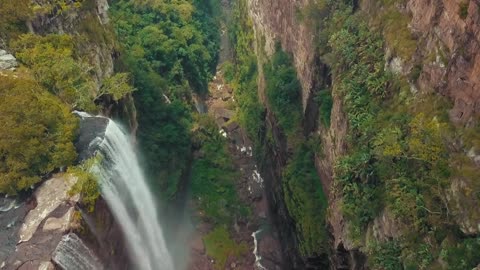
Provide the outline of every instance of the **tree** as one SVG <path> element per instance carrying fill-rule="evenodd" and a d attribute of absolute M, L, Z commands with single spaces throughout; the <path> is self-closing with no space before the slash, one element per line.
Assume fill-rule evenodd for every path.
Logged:
<path fill-rule="evenodd" d="M 49 93 L 32 80 L 27 78 L 17 79 L 3 77 L 0 81 L 0 121 L 2 125 L 0 132 L 0 193 L 14 194 L 31 186 L 41 180 L 41 176 L 50 172 L 57 168 L 69 165 L 77 158 L 73 142 L 77 128 L 77 120 L 70 112 L 67 107 L 59 101 L 56 97 Z"/>
<path fill-rule="evenodd" d="M 97 98 L 103 95 L 108 94 L 112 95 L 113 98 L 116 102 L 128 94 L 136 90 L 136 89 L 132 87 L 129 83 L 130 77 L 130 73 L 118 73 L 106 79 L 105 79 L 101 88 L 100 87 L 100 92 L 97 96 Z"/>
<path fill-rule="evenodd" d="M 73 108 L 88 110 L 92 110 L 94 107 L 93 101 L 95 97 L 96 90 L 96 86 L 89 73 L 91 67 L 84 62 L 74 58 L 74 44 L 71 36 L 53 34 L 45 36 L 41 36 L 32 34 L 21 35 L 13 44 L 18 59 L 23 63 L 32 69 L 35 79 L 51 92 L 58 96 L 62 101 L 68 104 Z"/>

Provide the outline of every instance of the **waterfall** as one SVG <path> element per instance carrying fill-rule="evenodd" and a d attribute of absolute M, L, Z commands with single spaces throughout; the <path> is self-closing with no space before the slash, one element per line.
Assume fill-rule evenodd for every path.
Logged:
<path fill-rule="evenodd" d="M 174 270 L 172 259 L 167 249 L 161 225 L 159 224 L 155 201 L 140 167 L 133 147 L 128 137 L 114 121 L 110 120 L 107 126 L 103 140 L 98 145 L 97 154 L 101 156 L 100 164 L 93 169 L 94 173 L 99 176 L 101 193 L 122 229 L 125 235 L 132 260 L 138 270 Z M 82 118 L 87 116 L 79 114 Z"/>

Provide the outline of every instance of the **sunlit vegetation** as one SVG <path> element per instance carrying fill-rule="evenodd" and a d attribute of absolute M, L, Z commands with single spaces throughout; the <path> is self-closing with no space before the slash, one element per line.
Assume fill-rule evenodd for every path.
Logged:
<path fill-rule="evenodd" d="M 15 79 L 11 77 L 0 77 L 0 121 L 2 125 L 0 132 L 0 186 L 0 193 L 15 194 L 19 191 L 24 190 L 37 183 L 46 175 L 55 169 L 72 164 L 76 158 L 76 153 L 72 142 L 76 135 L 77 119 L 70 113 L 69 109 L 56 98 L 33 80 L 26 78 Z"/>
<path fill-rule="evenodd" d="M 95 204 L 97 200 L 100 196 L 100 189 L 98 179 L 93 170 L 94 166 L 97 166 L 101 161 L 101 156 L 96 156 L 84 161 L 80 164 L 76 166 L 73 166 L 68 169 L 68 173 L 72 174 L 73 176 L 77 178 L 77 182 L 75 184 L 69 192 L 69 195 L 80 194 L 85 208 L 90 212 L 93 212 L 95 208 Z"/>
<path fill-rule="evenodd" d="M 4 42 L 8 42 L 12 38 L 18 37 L 18 35 L 27 31 L 26 22 L 33 14 L 31 10 L 31 0 L 22 0 L 14 1 L 2 0 L 0 3 L 0 41 L 4 38 Z"/>
<path fill-rule="evenodd" d="M 72 36 L 68 35 L 61 35 L 53 34 L 45 36 L 41 36 L 32 34 L 24 34 L 12 43 L 14 50 L 15 48 L 17 59 L 30 68 L 36 80 L 52 93 L 59 97 L 63 102 L 69 105 L 71 109 L 80 109 L 90 111 L 96 110 L 95 102 L 101 95 L 108 94 L 113 95 L 116 101 L 134 90 L 129 83 L 128 74 L 116 74 L 111 78 L 107 78 L 99 92 L 90 72 L 93 68 L 84 60 L 75 55 L 75 48 Z"/>
<path fill-rule="evenodd" d="M 438 258 L 446 254 L 451 254 L 461 249 L 466 251 L 456 260 L 448 262 L 449 269 L 462 261 L 467 268 L 476 265 L 479 261 L 468 253 L 469 248 L 473 248 L 474 240 L 465 246 L 461 244 L 450 245 L 445 239 L 452 238 L 461 243 L 462 234 L 451 232 L 456 225 L 449 215 L 449 207 L 444 195 L 450 183 L 452 175 L 458 173 L 451 167 L 452 155 L 447 146 L 453 135 L 446 114 L 449 104 L 427 94 L 418 94 L 413 98 L 402 78 L 396 77 L 384 70 L 384 44 L 395 47 L 377 33 L 371 30 L 360 14 L 353 14 L 348 6 L 333 5 L 333 11 L 327 22 L 329 57 L 336 60 L 330 63 L 333 71 L 334 89 L 342 98 L 349 125 L 347 141 L 349 146 L 348 154 L 339 160 L 336 167 L 336 179 L 342 199 L 342 211 L 348 223 L 350 236 L 357 245 L 361 245 L 369 225 L 385 208 L 401 226 L 405 226 L 409 230 L 400 229 L 403 236 L 388 242 L 377 242 L 367 245 L 371 266 L 376 269 L 426 269 Z M 396 51 L 401 55 L 407 53 Z"/>
<path fill-rule="evenodd" d="M 233 12 L 233 22 L 229 29 L 229 38 L 234 46 L 235 56 L 234 62 L 230 66 L 227 62 L 224 67 L 225 77 L 233 87 L 237 105 L 237 116 L 238 120 L 250 137 L 258 147 L 263 125 L 264 112 L 265 110 L 259 99 L 257 80 L 258 76 L 257 63 L 257 59 L 254 48 L 254 39 L 253 26 L 251 21 L 248 17 L 243 15 L 248 13 L 246 1 L 236 1 Z"/>
<path fill-rule="evenodd" d="M 69 0 L 44 0 L 38 4 L 35 2 L 32 7 L 32 8 L 35 13 L 53 15 L 60 14 L 69 10 L 76 8 L 80 8 L 85 0 L 73 0 L 75 1 Z"/>
<path fill-rule="evenodd" d="M 239 257 L 248 252 L 248 246 L 243 242 L 239 244 L 232 240 L 230 234 L 226 228 L 222 226 L 219 226 L 212 231 L 203 238 L 207 254 L 210 257 L 214 259 L 214 265 L 215 269 L 221 270 L 226 268 L 226 263 L 229 257 Z"/>
<path fill-rule="evenodd" d="M 173 3 L 159 0 L 151 1 L 135 1 L 124 0 L 113 3 L 111 10 L 112 21 L 123 49 L 122 64 L 117 68 L 133 72 L 134 85 L 137 90 L 134 94 L 138 115 L 139 128 L 138 136 L 148 175 L 159 185 L 159 189 L 163 191 L 164 199 L 172 198 L 176 193 L 182 174 L 186 169 L 191 155 L 190 131 L 192 124 L 191 111 L 193 107 L 191 99 L 192 93 L 205 94 L 216 63 L 218 51 L 218 22 L 211 16 L 218 7 L 216 1 L 199 2 L 182 0 Z"/>

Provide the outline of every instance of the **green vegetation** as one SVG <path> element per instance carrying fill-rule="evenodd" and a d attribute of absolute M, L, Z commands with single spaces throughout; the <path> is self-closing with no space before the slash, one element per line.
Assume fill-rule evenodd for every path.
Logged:
<path fill-rule="evenodd" d="M 19 191 L 24 190 L 41 180 L 41 176 L 45 175 L 57 168 L 70 165 L 76 159 L 76 153 L 72 142 L 75 136 L 77 125 L 77 120 L 70 112 L 66 106 L 59 101 L 56 97 L 49 93 L 34 81 L 28 78 L 1 77 L 0 84 L 0 121 L 3 126 L 0 132 L 0 180 L 0 193 L 15 194 Z"/>
<path fill-rule="evenodd" d="M 266 84 L 266 95 L 271 109 L 274 113 L 280 127 L 284 130 L 287 135 L 291 136 L 298 132 L 302 118 L 301 91 L 301 87 L 296 75 L 296 71 L 293 65 L 291 57 L 281 50 L 280 46 L 277 46 L 277 51 L 272 57 L 271 62 L 265 65 L 264 69 Z"/>
<path fill-rule="evenodd" d="M 467 18 L 468 14 L 469 1 L 470 0 L 459 3 L 459 15 L 464 21 Z"/>
<path fill-rule="evenodd" d="M 371 255 L 370 262 L 373 269 L 396 270 L 403 270 L 404 268 L 400 258 L 401 253 L 401 249 L 398 242 L 394 241 L 389 241 L 382 243 L 373 243 L 370 249 Z"/>
<path fill-rule="evenodd" d="M 73 1 L 69 0 L 49 0 L 45 1 L 41 4 L 35 4 L 31 7 L 35 13 L 42 14 L 57 15 L 72 9 L 76 8 L 76 9 L 80 8 L 85 0 L 77 0 Z"/>
<path fill-rule="evenodd" d="M 75 177 L 77 177 L 77 181 L 69 192 L 69 195 L 80 194 L 82 198 L 82 202 L 86 208 L 89 212 L 93 212 L 95 208 L 95 204 L 97 200 L 100 196 L 100 192 L 99 183 L 97 178 L 92 172 L 92 168 L 101 162 L 101 156 L 96 156 L 84 161 L 80 164 L 76 166 L 73 166 L 68 169 L 68 173 L 70 173 Z"/>
<path fill-rule="evenodd" d="M 230 256 L 235 257 L 239 257 L 248 252 L 248 248 L 245 243 L 238 244 L 233 240 L 232 240 L 230 235 L 226 228 L 222 226 L 216 228 L 204 237 L 204 241 L 206 249 L 207 255 L 214 259 L 215 263 L 215 269 L 225 269 L 225 265 L 227 261 Z"/>
<path fill-rule="evenodd" d="M 477 252 L 480 248 L 480 238 L 472 238 L 470 239 L 464 239 L 456 243 L 450 243 L 443 248 L 440 256 L 448 265 L 450 270 L 472 269 L 476 267 L 480 261 L 480 254 Z"/>
<path fill-rule="evenodd" d="M 218 7 L 215 1 L 200 2 L 183 0 L 171 2 L 157 0 L 145 1 L 122 0 L 114 2 L 111 8 L 112 21 L 124 51 L 119 69 L 130 70 L 133 74 L 136 91 L 134 96 L 138 113 L 139 128 L 138 134 L 141 151 L 144 155 L 147 172 L 159 187 L 163 194 L 162 198 L 171 199 L 177 191 L 179 181 L 188 164 L 191 154 L 190 130 L 192 125 L 191 109 L 193 108 L 191 97 L 192 93 L 205 94 L 216 63 L 219 43 L 217 20 L 212 15 Z"/>
<path fill-rule="evenodd" d="M 207 116 L 201 115 L 197 117 L 193 139 L 195 148 L 198 148 L 197 153 L 198 156 L 193 163 L 192 172 L 192 196 L 198 202 L 200 210 L 204 212 L 206 218 L 215 224 L 224 224 L 228 225 L 232 224 L 235 218 L 246 217 L 249 213 L 249 209 L 240 202 L 236 192 L 235 181 L 238 177 L 238 173 L 233 166 L 231 158 L 226 147 L 226 139 L 220 134 L 217 126 L 213 119 Z"/>
<path fill-rule="evenodd" d="M 263 126 L 264 112 L 265 110 L 259 99 L 257 80 L 258 76 L 257 63 L 257 58 L 254 52 L 254 36 L 252 22 L 245 14 L 248 13 L 246 1 L 236 1 L 233 12 L 233 22 L 229 30 L 229 35 L 231 42 L 234 46 L 235 56 L 235 61 L 230 68 L 227 63 L 225 67 L 225 77 L 231 81 L 237 103 L 237 117 L 239 122 L 246 131 L 249 136 L 255 143 L 255 148 L 258 148 L 260 144 L 260 138 Z"/>
<path fill-rule="evenodd" d="M 0 0 L 0 42 L 3 38 L 5 42 L 9 42 L 10 39 L 15 38 L 20 34 L 27 31 L 25 22 L 30 18 L 33 14 L 30 7 L 31 1 L 29 0 L 20 0 L 16 1 Z"/>
<path fill-rule="evenodd" d="M 90 73 L 91 68 L 86 62 L 75 55 L 75 48 L 72 36 L 52 34 L 46 36 L 42 36 L 31 34 L 26 34 L 21 36 L 13 42 L 13 48 L 15 49 L 17 58 L 24 64 L 30 68 L 36 80 L 41 83 L 44 87 L 57 96 L 72 109 L 81 109 L 89 111 L 93 111 L 96 109 L 94 101 L 104 94 L 111 94 L 117 100 L 134 90 L 128 83 L 128 74 L 116 74 L 111 78 L 107 78 L 99 92 L 97 87 Z"/>
<path fill-rule="evenodd" d="M 336 180 L 342 199 L 342 210 L 347 222 L 351 239 L 361 247 L 368 225 L 385 209 L 398 223 L 402 234 L 399 238 L 384 242 L 367 243 L 367 250 L 370 255 L 370 266 L 375 269 L 427 269 L 441 254 L 448 254 L 447 250 L 455 251 L 455 246 L 444 241 L 449 237 L 456 239 L 461 238 L 462 234 L 446 236 L 456 226 L 449 213 L 449 206 L 445 199 L 445 192 L 449 185 L 452 175 L 459 173 L 452 168 L 453 153 L 447 146 L 453 136 L 452 127 L 447 124 L 446 108 L 451 106 L 440 98 L 427 94 L 417 94 L 414 98 L 410 93 L 405 78 L 397 78 L 384 70 L 384 42 L 395 49 L 395 45 L 389 43 L 388 36 L 384 33 L 385 40 L 368 26 L 361 14 L 352 12 L 350 7 L 340 4 L 331 4 L 331 16 L 326 21 L 326 36 L 328 36 L 328 46 L 324 51 L 326 58 L 336 60 L 329 62 L 332 69 L 334 90 L 342 99 L 349 126 L 347 141 L 349 150 L 347 154 L 339 159 L 336 168 Z M 479 262 L 477 258 L 471 257 L 467 250 L 454 261 L 448 262 L 448 270 L 464 260 L 473 266 Z M 421 71 L 421 67 L 416 67 L 412 72 L 410 80 L 416 80 Z M 406 56 L 408 51 L 395 51 L 402 57 Z M 390 2 L 384 2 L 385 6 L 394 5 Z M 398 16 L 394 12 L 388 16 Z"/>
<path fill-rule="evenodd" d="M 315 98 L 319 105 L 319 115 L 320 121 L 326 128 L 330 127 L 331 119 L 331 112 L 333 105 L 333 101 L 332 94 L 330 90 L 326 89 L 319 92 Z"/>
<path fill-rule="evenodd" d="M 291 216 L 296 222 L 297 231 L 300 239 L 300 246 L 302 254 L 306 256 L 319 255 L 328 251 L 327 241 L 328 241 L 327 231 L 325 227 L 325 221 L 327 205 L 327 200 L 322 188 L 320 180 L 315 169 L 314 160 L 314 146 L 307 144 L 303 144 L 297 151 L 292 158 L 283 172 L 283 187 L 286 205 Z"/>

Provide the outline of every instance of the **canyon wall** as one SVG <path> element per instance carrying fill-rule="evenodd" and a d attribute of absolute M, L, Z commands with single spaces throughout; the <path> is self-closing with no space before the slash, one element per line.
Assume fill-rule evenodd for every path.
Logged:
<path fill-rule="evenodd" d="M 343 216 L 341 206 L 342 195 L 336 190 L 334 167 L 339 158 L 347 152 L 348 120 L 344 110 L 344 102 L 337 92 L 335 83 L 330 86 L 331 78 L 327 66 L 320 62 L 315 41 L 319 34 L 315 27 L 304 20 L 299 19 L 299 12 L 309 4 L 308 0 L 297 1 L 281 0 L 248 0 L 249 14 L 253 22 L 260 73 L 267 58 L 275 52 L 275 43 L 280 43 L 283 50 L 292 54 L 298 78 L 302 87 L 302 102 L 304 110 L 304 129 L 306 134 L 317 134 L 321 139 L 323 152 L 316 155 L 316 167 L 329 201 L 327 224 L 331 238 L 330 269 L 367 269 L 365 252 L 360 244 L 349 238 L 347 230 L 348 221 Z M 408 30 L 413 37 L 416 47 L 411 58 L 406 59 L 394 53 L 387 43 L 385 47 L 386 63 L 385 69 L 407 79 L 412 93 L 435 93 L 449 98 L 453 105 L 448 111 L 451 123 L 458 128 L 473 127 L 478 124 L 480 88 L 479 80 L 480 76 L 480 5 L 478 1 L 448 0 L 439 1 L 429 0 L 410 0 L 396 2 L 393 8 L 403 16 L 408 17 Z M 272 146 L 268 153 L 270 169 L 266 174 L 267 186 L 275 203 L 272 207 L 277 211 L 284 236 L 284 251 L 291 260 L 294 267 L 317 269 L 308 262 L 316 258 L 303 258 L 298 251 L 294 231 L 295 226 L 284 205 L 281 177 L 282 168 L 286 165 L 289 150 L 284 137 L 267 105 L 266 125 L 272 132 L 278 145 Z M 463 195 L 469 188 L 470 182 L 460 178 L 453 180 L 445 195 L 454 212 L 453 216 L 463 233 L 472 236 L 478 236 L 480 230 L 478 215 L 471 210 L 473 205 L 479 201 L 473 196 Z M 368 231 L 377 239 L 391 239 L 401 236 L 402 225 L 394 219 L 386 208 L 368 227 Z M 311 97 L 324 86 L 332 87 L 333 103 L 330 126 L 326 127 L 309 123 L 318 121 L 318 113 Z M 385 8 L 376 0 L 363 0 L 358 3 L 358 13 L 362 13 L 372 20 Z M 462 142 L 453 143 L 448 147 L 458 147 L 479 166 L 478 149 L 462 149 Z M 265 82 L 261 75 L 259 81 L 259 94 L 265 104 Z M 413 80 L 410 75 L 416 68 L 418 73 Z M 395 34 L 395 30 L 388 30 L 394 32 L 382 34 Z"/>

